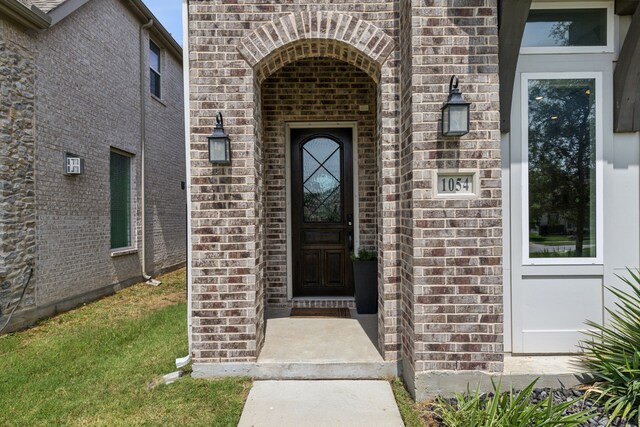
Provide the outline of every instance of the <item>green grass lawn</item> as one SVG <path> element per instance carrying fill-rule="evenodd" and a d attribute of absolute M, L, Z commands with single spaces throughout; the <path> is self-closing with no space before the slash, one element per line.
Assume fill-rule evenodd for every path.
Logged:
<path fill-rule="evenodd" d="M 236 426 L 251 384 L 248 379 L 198 380 L 185 377 L 172 384 L 153 387 L 164 374 L 175 371 L 174 359 L 187 354 L 187 337 L 184 269 L 162 277 L 163 284 L 157 288 L 144 285 L 136 285 L 117 294 L 45 321 L 33 329 L 0 337 L 0 425 L 197 425 Z"/>
<path fill-rule="evenodd" d="M 394 378 L 391 382 L 391 386 L 400 412 L 404 423 L 406 427 L 425 427 L 426 425 L 420 413 L 418 404 L 413 399 L 406 389 L 402 380 L 398 378 Z"/>

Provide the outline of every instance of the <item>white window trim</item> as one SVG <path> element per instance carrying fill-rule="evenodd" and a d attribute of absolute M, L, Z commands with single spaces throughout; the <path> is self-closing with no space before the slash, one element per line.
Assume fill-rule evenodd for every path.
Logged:
<path fill-rule="evenodd" d="M 358 133 L 357 122 L 287 122 L 285 125 L 285 165 L 286 171 L 285 175 L 286 185 L 286 230 L 287 266 L 287 297 L 289 301 L 293 300 L 293 276 L 292 237 L 292 223 L 291 218 L 292 214 L 291 197 L 291 130 L 303 128 L 348 128 L 352 129 L 352 146 L 353 184 L 354 248 L 354 253 L 358 253 L 360 246 L 359 200 L 359 174 L 358 151 Z M 330 297 L 325 299 L 338 300 L 338 299 L 353 300 L 353 297 Z M 306 299 L 324 299 L 322 297 L 312 297 Z"/>
<path fill-rule="evenodd" d="M 115 153 L 123 156 L 129 158 L 129 195 L 130 199 L 129 208 L 130 209 L 129 216 L 129 245 L 124 247 L 110 248 L 110 253 L 112 257 L 137 253 L 138 249 L 137 246 L 136 231 L 134 227 L 135 222 L 134 218 L 135 210 L 135 194 L 134 190 L 135 186 L 134 179 L 135 181 L 134 172 L 134 161 L 133 163 L 134 154 L 112 147 L 110 148 L 109 155 Z M 109 197 L 111 197 L 111 187 L 109 190 Z"/>
<path fill-rule="evenodd" d="M 149 84 L 150 93 L 155 99 L 161 100 L 163 95 L 162 84 L 162 75 L 161 71 L 162 67 L 162 55 L 163 49 L 156 43 L 150 39 L 149 42 L 149 68 L 159 75 L 159 86 L 160 84 L 159 92 L 159 96 L 151 92 L 150 82 Z M 151 50 L 151 45 L 153 45 L 157 48 L 158 52 L 158 69 L 152 66 L 150 58 Z M 151 74 L 149 78 L 151 79 Z"/>
<path fill-rule="evenodd" d="M 558 72 L 556 73 L 523 73 L 521 85 L 522 137 L 522 151 L 523 155 L 522 178 L 522 247 L 523 265 L 586 265 L 603 264 L 603 241 L 604 237 L 603 228 L 603 151 L 604 131 L 603 112 L 603 72 Z M 596 176 L 596 257 L 592 258 L 530 258 L 529 253 L 529 202 L 528 157 L 529 110 L 528 95 L 529 81 L 540 79 L 596 79 L 596 158 L 595 162 Z"/>
<path fill-rule="evenodd" d="M 607 8 L 607 42 L 606 46 L 556 46 L 534 47 L 521 47 L 520 54 L 556 54 L 579 53 L 614 53 L 614 33 L 615 35 L 614 4 L 610 1 L 571 1 L 569 2 L 550 2 L 532 3 L 531 9 L 541 10 L 560 9 L 578 9 L 582 10 L 589 9 L 598 9 Z"/>

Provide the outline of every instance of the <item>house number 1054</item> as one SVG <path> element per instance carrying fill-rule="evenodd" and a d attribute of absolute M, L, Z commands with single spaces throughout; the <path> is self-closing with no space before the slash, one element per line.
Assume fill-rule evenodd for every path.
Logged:
<path fill-rule="evenodd" d="M 463 188 L 467 192 L 471 189 L 470 177 L 461 178 L 463 177 L 449 177 L 447 178 L 442 178 L 442 186 L 441 193 L 450 192 L 460 192 Z"/>
<path fill-rule="evenodd" d="M 436 194 L 439 196 L 454 196 L 458 195 L 463 196 L 471 196 L 475 195 L 475 172 L 443 172 L 437 174 L 437 183 Z"/>

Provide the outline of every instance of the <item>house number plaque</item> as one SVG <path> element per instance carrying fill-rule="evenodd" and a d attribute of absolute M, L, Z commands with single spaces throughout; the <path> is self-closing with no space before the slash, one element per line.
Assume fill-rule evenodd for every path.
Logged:
<path fill-rule="evenodd" d="M 477 195 L 477 178 L 478 174 L 474 171 L 437 171 L 436 173 L 434 191 L 436 197 L 450 197 L 454 196 L 473 197 Z"/>

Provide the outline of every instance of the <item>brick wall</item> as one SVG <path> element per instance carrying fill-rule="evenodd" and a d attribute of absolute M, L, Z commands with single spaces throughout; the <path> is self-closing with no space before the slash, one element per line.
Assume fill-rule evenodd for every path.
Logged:
<path fill-rule="evenodd" d="M 140 154 L 140 97 L 139 22 L 121 1 L 115 0 L 91 1 L 38 37 L 38 68 L 37 111 L 38 153 L 37 157 L 38 243 L 39 266 L 42 272 L 38 282 L 38 304 L 43 305 L 126 280 L 141 277 L 139 253 L 111 257 L 110 239 L 109 156 L 112 147 L 132 154 L 132 198 L 133 208 L 132 245 L 139 249 L 141 245 Z M 153 273 L 185 261 L 185 196 L 180 184 L 184 179 L 183 117 L 181 63 L 163 51 L 162 87 L 163 99 L 159 102 L 148 95 L 146 124 L 147 220 L 147 271 Z M 85 175 L 68 178 L 60 172 L 64 152 L 71 152 L 85 158 Z M 144 66 L 148 79 L 148 65 Z"/>
<path fill-rule="evenodd" d="M 248 29 L 249 25 L 240 17 L 238 5 L 225 5 L 202 1 L 189 3 L 190 20 L 189 24 L 191 89 L 190 93 L 191 129 L 191 178 L 192 291 L 193 357 L 196 362 L 237 361 L 254 360 L 257 353 L 262 315 L 258 296 L 263 285 L 257 281 L 263 268 L 257 236 L 262 225 L 259 209 L 260 200 L 256 196 L 259 167 L 255 159 L 257 148 L 255 142 L 260 136 L 260 129 L 255 126 L 256 89 L 250 70 L 237 52 L 234 44 Z M 224 113 L 225 131 L 232 137 L 232 167 L 214 167 L 208 161 L 206 137 L 211 133 L 215 123 L 215 115 L 220 111 Z M 218 13 L 215 23 L 209 19 Z"/>
<path fill-rule="evenodd" d="M 109 292 L 118 287 L 141 279 L 140 256 L 141 252 L 140 79 L 139 29 L 142 25 L 123 2 L 116 0 L 90 1 L 49 29 L 29 37 L 36 53 L 33 68 L 35 83 L 35 194 L 37 255 L 34 306 L 28 308 L 16 319 L 25 324 Z M 164 50 L 162 56 L 162 100 L 152 99 L 147 90 L 146 143 L 146 161 L 147 273 L 155 273 L 180 265 L 185 259 L 185 214 L 186 198 L 180 183 L 185 180 L 182 63 Z M 112 257 L 110 246 L 110 151 L 112 147 L 132 154 L 132 252 Z M 65 151 L 78 155 L 85 160 L 85 173 L 80 176 L 65 176 L 62 171 Z M 148 63 L 143 65 L 148 80 Z M 148 53 L 148 39 L 144 51 Z"/>
<path fill-rule="evenodd" d="M 400 276 L 401 299 L 400 306 L 400 315 L 402 356 L 404 364 L 414 369 L 415 359 L 414 290 L 413 249 L 413 191 L 414 185 L 413 178 L 413 108 L 412 103 L 414 82 L 412 61 L 413 53 L 413 34 L 411 0 L 401 0 L 400 5 L 400 40 L 401 58 L 400 69 L 401 77 L 400 82 L 401 118 L 400 122 L 401 140 L 399 147 L 400 166 L 399 211 L 399 241 L 401 262 Z"/>
<path fill-rule="evenodd" d="M 411 1 L 412 25 L 411 30 L 412 108 L 411 163 L 406 175 L 407 189 L 411 194 L 411 203 L 407 203 L 408 215 L 403 218 L 412 241 L 413 263 L 408 274 L 412 274 L 414 339 L 415 371 L 444 370 L 469 370 L 502 371 L 502 311 L 501 260 L 502 250 L 498 81 L 498 48 L 496 0 L 434 1 Z M 462 138 L 443 138 L 439 131 L 440 108 L 448 93 L 449 78 L 453 74 L 459 75 L 465 98 L 471 102 L 471 132 Z M 433 171 L 458 168 L 477 169 L 480 175 L 479 198 L 472 200 L 433 199 L 431 195 Z"/>
<path fill-rule="evenodd" d="M 266 213 L 267 303 L 271 306 L 287 306 L 287 279 L 285 153 L 285 122 L 352 121 L 357 122 L 358 138 L 357 142 L 359 169 L 358 178 L 359 188 L 360 246 L 369 250 L 376 249 L 376 188 L 375 125 L 376 85 L 367 74 L 353 66 L 335 59 L 312 58 L 295 62 L 279 70 L 263 83 L 262 103 L 264 126 L 266 201 Z M 359 106 L 366 106 L 369 111 L 361 112 Z"/>
<path fill-rule="evenodd" d="M 35 221 L 36 217 L 34 191 L 34 162 L 35 150 L 34 127 L 35 74 L 34 53 L 32 40 L 22 33 L 21 29 L 0 18 L 0 329 L 4 326 L 11 311 L 16 307 L 35 261 Z M 34 273 L 20 308 L 34 306 L 34 284 L 36 278 Z"/>
<path fill-rule="evenodd" d="M 266 249 L 263 241 L 256 242 L 256 237 L 269 241 L 268 233 L 262 234 L 264 219 L 263 198 L 256 198 L 256 191 L 268 190 L 269 182 L 263 182 L 260 142 L 261 132 L 254 119 L 260 115 L 258 86 L 255 81 L 260 82 L 289 62 L 311 56 L 328 56 L 358 65 L 376 76 L 384 94 L 379 97 L 389 103 L 383 109 L 393 111 L 392 80 L 398 77 L 385 66 L 383 70 L 359 51 L 367 50 L 383 64 L 392 46 L 388 35 L 377 32 L 373 24 L 393 35 L 396 17 L 393 3 L 378 1 L 295 4 L 219 3 L 192 1 L 189 5 L 189 28 L 191 84 L 191 138 L 193 269 L 193 355 L 196 362 L 253 361 L 257 355 L 263 323 L 261 310 Z M 233 165 L 225 168 L 213 167 L 206 161 L 206 137 L 211 131 L 217 110 L 225 113 L 225 128 L 232 138 Z M 381 119 L 392 133 L 394 125 L 386 112 Z M 329 39 L 328 32 L 341 40 L 335 43 L 324 43 Z M 394 335 L 391 327 L 382 336 Z M 384 144 L 393 144 L 393 140 L 386 137 Z"/>
<path fill-rule="evenodd" d="M 189 2 L 189 24 L 191 91 L 191 130 L 193 235 L 194 355 L 196 363 L 255 361 L 262 340 L 264 291 L 273 304 L 284 304 L 283 204 L 281 159 L 282 153 L 275 142 L 284 140 L 284 115 L 305 121 L 325 111 L 314 102 L 315 112 L 301 114 L 299 105 L 286 105 L 285 90 L 298 91 L 296 78 L 311 67 L 317 75 L 325 71 L 317 65 L 345 62 L 358 68 L 375 82 L 375 116 L 376 189 L 376 242 L 379 258 L 379 340 L 386 361 L 403 357 L 410 370 L 501 370 L 501 245 L 497 62 L 497 14 L 495 0 L 361 1 L 262 4 L 258 2 L 211 3 L 202 0 Z M 440 137 L 440 106 L 447 96 L 450 75 L 459 73 L 467 99 L 472 101 L 472 132 L 461 139 Z M 476 200 L 433 199 L 431 188 L 434 170 L 471 167 L 480 173 L 480 194 Z M 211 131 L 217 110 L 226 113 L 226 128 L 232 139 L 233 165 L 213 168 L 206 160 L 206 137 Z"/>
<path fill-rule="evenodd" d="M 153 98 L 147 89 L 146 141 L 145 150 L 146 164 L 145 168 L 146 182 L 146 264 L 148 273 L 154 275 L 167 268 L 183 264 L 186 259 L 186 190 L 182 188 L 182 183 L 186 184 L 186 177 L 184 133 L 184 104 L 182 63 L 165 50 L 161 50 L 161 99 Z M 149 74 L 148 66 L 145 71 L 147 81 Z"/>
<path fill-rule="evenodd" d="M 41 271 L 37 286 L 37 303 L 42 306 L 51 304 L 73 295 L 95 290 L 125 278 L 140 277 L 138 253 L 110 258 L 110 212 L 109 165 L 110 146 L 132 154 L 132 188 L 136 189 L 140 182 L 139 153 L 139 78 L 138 21 L 116 0 L 89 2 L 55 26 L 38 35 L 37 129 L 36 192 L 38 207 L 38 266 Z M 62 172 L 64 152 L 76 154 L 85 160 L 85 173 L 80 176 L 64 176 Z M 135 190 L 132 195 L 133 212 L 132 245 L 140 247 L 140 203 Z"/>

